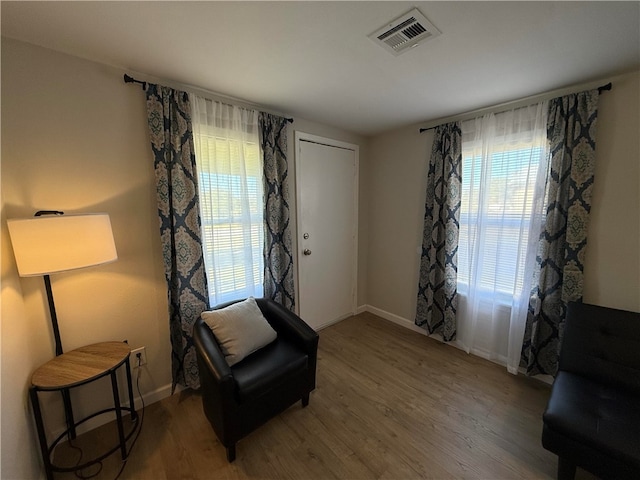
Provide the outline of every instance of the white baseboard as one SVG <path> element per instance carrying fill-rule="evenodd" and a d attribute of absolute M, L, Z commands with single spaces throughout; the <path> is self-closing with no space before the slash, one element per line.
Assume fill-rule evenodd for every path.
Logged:
<path fill-rule="evenodd" d="M 145 403 L 145 407 L 157 402 L 171 395 L 171 384 L 168 384 L 150 392 L 145 393 L 142 397 Z M 137 409 L 141 408 L 142 406 L 139 395 L 133 398 Z M 180 385 L 176 385 L 174 393 L 178 393 L 186 389 L 186 388 Z M 135 387 L 135 381 L 134 383 L 134 389 Z"/>
<path fill-rule="evenodd" d="M 366 311 L 374 314 L 380 317 L 402 326 L 416 332 L 426 336 L 430 336 L 427 331 L 419 327 L 412 321 L 402 317 L 378 308 L 367 304 L 360 307 L 362 311 Z"/>
<path fill-rule="evenodd" d="M 433 339 L 437 341 L 456 348 L 468 354 L 473 354 L 485 358 L 490 361 L 496 362 L 490 358 L 479 355 L 475 352 L 471 352 L 462 344 L 455 340 L 451 342 L 444 342 L 441 335 L 437 333 L 431 334 L 426 330 L 418 326 L 412 321 L 402 317 L 370 305 L 365 305 L 364 310 L 411 330 L 415 332 Z"/>
<path fill-rule="evenodd" d="M 369 312 L 411 330 L 442 342 L 442 337 L 436 334 L 431 335 L 425 330 L 419 327 L 412 321 L 386 311 L 370 305 L 366 304 L 358 307 L 358 313 Z M 463 345 L 456 341 L 446 343 L 465 352 L 482 358 L 505 367 L 506 369 L 506 359 L 495 359 L 484 353 L 479 351 L 470 351 Z M 553 377 L 548 375 L 537 375 L 529 377 L 549 385 L 553 384 Z M 525 368 L 519 367 L 518 374 L 526 376 Z"/>
<path fill-rule="evenodd" d="M 436 333 L 431 334 L 426 330 L 418 326 L 412 321 L 402 317 L 370 305 L 364 305 L 365 310 L 376 315 L 406 328 L 415 332 L 433 339 L 439 342 L 444 343 L 441 335 Z M 451 342 L 447 342 L 446 345 L 452 346 L 467 353 L 469 353 L 465 347 L 455 340 Z"/>
<path fill-rule="evenodd" d="M 318 331 L 340 322 L 341 321 L 352 316 L 351 312 L 348 314 L 329 321 L 315 328 Z"/>

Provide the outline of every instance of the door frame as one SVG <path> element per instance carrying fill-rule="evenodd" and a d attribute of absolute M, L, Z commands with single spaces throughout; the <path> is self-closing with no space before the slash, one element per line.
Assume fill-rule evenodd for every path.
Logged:
<path fill-rule="evenodd" d="M 358 262 L 359 252 L 358 248 L 359 240 L 358 234 L 359 226 L 359 146 L 357 145 L 299 131 L 295 131 L 295 154 L 294 158 L 295 164 L 296 198 L 296 278 L 298 287 L 295 294 L 298 313 L 300 312 L 300 298 L 299 291 L 301 287 L 299 238 L 301 225 L 301 200 L 300 155 L 300 151 L 302 141 L 353 151 L 355 160 L 353 203 L 354 213 L 356 220 L 353 233 L 353 246 L 354 252 L 352 268 L 352 281 L 353 289 L 352 294 L 351 315 L 355 315 L 357 311 L 358 279 Z M 348 317 L 346 317 L 336 319 L 321 327 L 322 328 Z"/>

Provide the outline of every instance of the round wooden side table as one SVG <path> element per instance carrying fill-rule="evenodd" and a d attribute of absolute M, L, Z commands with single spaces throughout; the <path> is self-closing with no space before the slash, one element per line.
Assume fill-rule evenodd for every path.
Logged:
<path fill-rule="evenodd" d="M 130 347 L 124 342 L 103 342 L 79 348 L 70 352 L 61 354 L 38 368 L 32 376 L 29 392 L 33 408 L 47 480 L 53 480 L 53 472 L 65 472 L 81 470 L 99 462 L 119 449 L 123 460 L 128 456 L 126 442 L 137 429 L 138 417 L 134 404 L 130 365 Z M 69 400 L 69 389 L 93 382 L 109 374 L 111 378 L 114 407 L 99 411 L 75 423 L 70 408 L 65 413 L 67 417 L 67 429 L 54 440 L 52 444 L 48 446 L 38 395 L 39 391 L 61 391 L 65 400 Z M 54 465 L 51 460 L 51 455 L 59 442 L 69 433 L 74 439 L 76 427 L 94 417 L 116 411 L 119 444 L 98 457 L 74 467 L 62 467 Z M 116 371 L 125 364 L 128 390 L 129 407 L 121 407 Z M 125 434 L 122 414 L 122 410 L 130 412 L 132 423 L 129 433 Z"/>

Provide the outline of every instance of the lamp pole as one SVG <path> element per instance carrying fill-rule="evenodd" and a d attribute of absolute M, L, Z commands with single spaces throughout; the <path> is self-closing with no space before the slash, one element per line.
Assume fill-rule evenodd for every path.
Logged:
<path fill-rule="evenodd" d="M 51 285 L 50 277 L 47 273 L 44 276 L 44 282 L 47 295 L 48 302 L 53 330 L 54 337 L 55 343 L 55 350 L 56 356 L 62 355 L 63 351 L 55 307 Z"/>
<path fill-rule="evenodd" d="M 55 352 L 56 356 L 62 355 L 63 351 L 55 306 L 51 285 L 50 275 L 46 274 L 43 276 L 45 286 L 53 331 L 55 343 Z M 70 396 L 70 392 L 67 388 L 61 391 L 64 407 L 67 426 L 71 439 L 75 439 L 76 435 L 75 424 Z M 63 215 L 65 212 L 55 211 L 38 211 L 34 216 L 38 217 L 44 215 Z"/>

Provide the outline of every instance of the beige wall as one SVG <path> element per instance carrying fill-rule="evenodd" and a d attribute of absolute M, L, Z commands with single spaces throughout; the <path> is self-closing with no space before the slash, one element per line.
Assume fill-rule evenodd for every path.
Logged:
<path fill-rule="evenodd" d="M 100 341 L 127 339 L 132 347 L 146 346 L 148 365 L 142 369 L 141 390 L 148 401 L 157 400 L 170 392 L 170 351 L 165 284 L 158 233 L 153 164 L 148 141 L 144 95 L 139 86 L 123 84 L 121 70 L 4 38 L 2 42 L 2 216 L 1 427 L 1 478 L 36 478 L 42 473 L 27 391 L 33 369 L 54 356 L 53 342 L 42 279 L 18 277 L 6 228 L 6 218 L 29 217 L 39 209 L 55 209 L 67 212 L 105 212 L 110 214 L 119 258 L 116 263 L 52 276 L 52 282 L 64 350 Z M 360 145 L 361 169 L 367 139 L 341 130 L 297 118 L 289 134 L 292 152 L 294 129 Z M 110 383 L 88 386 L 74 395 L 74 408 L 78 418 L 107 405 L 110 394 Z M 50 434 L 61 429 L 60 400 L 46 396 L 43 401 Z"/>
<path fill-rule="evenodd" d="M 414 319 L 423 223 L 427 168 L 426 157 L 433 138 L 433 130 L 419 134 L 419 126 L 405 128 L 374 137 L 371 141 L 369 163 L 368 209 L 369 239 L 367 263 L 367 304 L 405 319 Z"/>
<path fill-rule="evenodd" d="M 147 139 L 144 99 L 140 90 L 122 85 L 122 73 L 114 69 L 13 41 L 2 39 L 2 228 L 4 233 L 7 218 L 29 217 L 42 208 L 68 212 L 105 212 L 110 215 L 119 259 L 113 264 L 51 276 L 64 350 L 102 341 L 127 339 L 132 347 L 146 346 L 148 362 L 141 383 L 143 393 L 164 392 L 170 380 L 166 298 L 158 238 L 152 161 Z M 40 468 L 34 436 L 34 426 L 26 398 L 30 374 L 38 365 L 54 356 L 52 336 L 42 278 L 18 278 L 8 236 L 3 234 L 2 253 L 2 478 L 31 478 Z M 106 380 L 91 388 L 73 392 L 75 412 L 79 418 L 98 407 L 106 407 L 111 388 Z M 58 397 L 43 397 L 45 413 L 52 420 L 49 433 L 61 429 L 60 415 L 54 415 L 54 407 L 59 407 Z"/>
<path fill-rule="evenodd" d="M 597 162 L 591 221 L 589 231 L 589 243 L 585 265 L 585 301 L 611 307 L 640 311 L 640 158 L 638 133 L 640 129 L 639 108 L 640 74 L 636 72 L 611 79 L 614 88 L 600 97 L 597 138 Z M 425 195 L 426 168 L 433 138 L 432 131 L 419 134 L 419 124 L 379 135 L 371 140 L 368 162 L 369 173 L 368 202 L 370 210 L 368 218 L 369 239 L 367 262 L 367 303 L 391 318 L 412 323 L 415 315 L 419 262 Z"/>
<path fill-rule="evenodd" d="M 640 72 L 611 79 L 613 83 L 612 90 L 601 95 L 599 104 L 596 152 L 597 158 L 585 269 L 584 302 L 628 310 L 640 311 L 640 92 Z"/>

